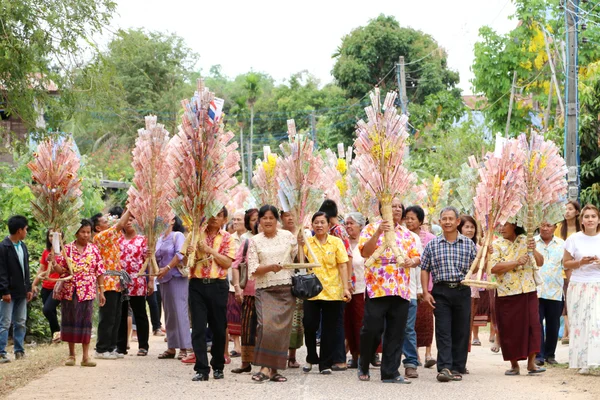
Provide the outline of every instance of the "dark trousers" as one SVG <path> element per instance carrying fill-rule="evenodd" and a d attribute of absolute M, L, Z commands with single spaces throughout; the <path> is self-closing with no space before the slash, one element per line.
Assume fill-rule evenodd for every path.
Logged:
<path fill-rule="evenodd" d="M 127 354 L 128 325 L 127 321 L 128 317 L 128 308 L 131 307 L 135 320 L 138 343 L 138 348 L 148 350 L 149 348 L 149 323 L 146 308 L 146 301 L 145 296 L 131 296 L 128 301 L 123 301 L 118 334 L 117 347 L 117 351 L 123 354 Z"/>
<path fill-rule="evenodd" d="M 160 329 L 162 325 L 161 322 L 161 302 L 160 285 L 157 285 L 157 289 L 151 295 L 146 297 L 146 301 L 147 301 L 150 312 L 150 318 L 152 326 L 152 332 Z"/>
<path fill-rule="evenodd" d="M 435 301 L 434 317 L 435 315 L 435 334 L 437 350 L 437 365 L 438 371 L 445 369 L 465 373 L 469 346 L 470 330 L 471 298 L 471 292 L 469 287 L 465 286 L 461 286 L 457 288 L 453 288 L 440 284 L 435 284 L 431 293 Z"/>
<path fill-rule="evenodd" d="M 383 341 L 381 369 L 381 380 L 393 379 L 400 376 L 399 369 L 403 343 L 410 302 L 398 296 L 387 296 L 376 298 L 370 298 L 366 296 L 365 300 L 363 324 L 360 336 L 360 368 L 362 373 L 368 374 L 371 355 L 375 353 L 383 333 Z"/>
<path fill-rule="evenodd" d="M 43 313 L 49 323 L 52 335 L 53 334 L 60 331 L 60 325 L 58 321 L 57 314 L 57 308 L 60 304 L 60 300 L 53 299 L 53 289 L 41 288 L 41 297 L 43 305 Z"/>
<path fill-rule="evenodd" d="M 99 319 L 97 335 L 96 351 L 100 353 L 116 351 L 117 346 L 118 332 L 121 318 L 122 302 L 121 303 L 122 293 L 115 291 L 107 291 L 104 293 L 106 300 L 105 305 L 99 308 Z"/>
<path fill-rule="evenodd" d="M 213 283 L 203 283 L 202 279 L 190 278 L 188 297 L 192 326 L 192 344 L 196 359 L 194 370 L 199 373 L 206 374 L 210 373 L 210 366 L 212 366 L 213 370 L 223 370 L 225 361 L 224 356 L 227 323 L 226 314 L 228 298 L 228 284 L 226 280 L 219 280 Z M 211 352 L 212 357 L 209 366 L 207 353 L 206 332 L 208 324 L 213 334 Z"/>
<path fill-rule="evenodd" d="M 344 311 L 346 303 L 341 302 L 341 306 L 339 310 L 339 315 L 337 319 L 336 333 L 335 340 L 334 348 L 333 359 L 334 364 L 346 364 L 346 354 L 344 320 Z"/>
<path fill-rule="evenodd" d="M 542 360 L 555 357 L 555 352 L 557 344 L 560 325 L 560 320 L 564 305 L 564 301 L 551 300 L 539 298 L 539 313 L 541 328 L 541 337 L 542 341 L 540 349 L 540 353 L 537 354 L 536 358 Z M 545 330 L 544 327 L 544 319 L 545 321 Z"/>
<path fill-rule="evenodd" d="M 319 371 L 332 368 L 334 361 L 334 354 L 336 350 L 338 335 L 337 328 L 339 319 L 341 315 L 343 303 L 342 301 L 306 300 L 303 304 L 304 313 L 303 320 L 305 339 L 307 350 L 306 362 L 310 364 L 319 364 Z M 321 321 L 321 333 L 320 354 L 317 354 L 316 338 L 319 327 L 319 321 Z"/>

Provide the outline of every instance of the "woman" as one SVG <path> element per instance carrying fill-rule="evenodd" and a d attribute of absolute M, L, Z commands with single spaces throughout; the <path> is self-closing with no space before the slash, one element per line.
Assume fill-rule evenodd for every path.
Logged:
<path fill-rule="evenodd" d="M 241 345 L 240 341 L 241 329 L 241 313 L 242 315 L 241 302 L 236 301 L 236 291 L 233 282 L 233 268 L 228 268 L 229 292 L 227 307 L 227 333 L 229 340 L 226 341 L 225 350 L 225 363 L 229 364 L 232 358 L 241 357 Z M 232 227 L 231 237 L 236 249 L 240 249 L 242 242 L 241 237 L 246 231 L 244 221 L 244 210 L 238 210 L 233 213 L 231 221 Z M 234 349 L 229 352 L 229 343 L 230 339 L 234 344 Z M 236 259 L 237 261 L 237 252 Z"/>
<path fill-rule="evenodd" d="M 569 201 L 567 204 L 563 221 L 557 225 L 554 235 L 557 236 L 566 241 L 568 237 L 577 232 L 582 231 L 578 220 L 581 210 L 580 204 L 576 201 Z M 572 270 L 567 269 L 563 274 L 564 284 L 564 299 L 565 305 L 563 310 L 564 324 L 564 333 L 561 342 L 563 344 L 569 344 L 569 323 L 567 307 L 567 294 L 570 276 L 571 276 Z"/>
<path fill-rule="evenodd" d="M 60 326 L 58 321 L 57 308 L 61 302 L 53 297 L 53 291 L 56 284 L 56 279 L 60 277 L 59 273 L 52 271 L 49 272 L 48 279 L 43 280 L 42 285 L 41 296 L 43 308 L 43 313 L 49 323 L 52 335 L 52 343 L 60 343 Z M 52 244 L 50 238 L 50 229 L 46 233 L 46 245 L 40 260 L 40 272 L 47 271 L 49 267 L 48 258 L 52 250 Z M 35 278 L 32 285 L 34 295 L 37 295 L 38 285 L 41 279 L 38 274 Z"/>
<path fill-rule="evenodd" d="M 520 374 L 518 361 L 527 360 L 527 370 L 532 374 L 544 372 L 545 368 L 536 367 L 535 356 L 540 351 L 541 341 L 541 327 L 539 321 L 539 306 L 533 269 L 531 252 L 538 268 L 543 265 L 543 257 L 536 249 L 536 245 L 533 239 L 527 240 L 524 229 L 512 223 L 506 223 L 499 229 L 503 237 L 493 241 L 493 251 L 490 262 L 493 266 L 491 271 L 496 275 L 498 284 L 495 302 L 497 325 L 502 338 L 501 347 L 504 360 L 511 362 L 511 368 L 504 373 L 509 376 L 515 376 Z"/>
<path fill-rule="evenodd" d="M 240 283 L 240 263 L 248 261 L 249 239 L 258 233 L 256 229 L 252 231 L 248 231 L 241 236 L 247 236 L 247 239 L 241 239 L 241 243 L 236 254 L 236 258 L 232 264 L 232 280 L 235 291 L 236 300 L 241 306 L 242 313 L 241 316 L 241 366 L 230 371 L 237 374 L 247 372 L 251 372 L 251 365 L 254 360 L 254 351 L 256 340 L 257 319 L 256 312 L 255 299 L 256 289 L 254 280 L 248 278 L 245 288 L 241 290 Z M 244 251 L 246 252 L 244 260 Z"/>
<path fill-rule="evenodd" d="M 181 271 L 178 267 L 183 259 L 182 250 L 185 241 L 183 225 L 179 217 L 174 217 L 169 226 L 157 241 L 155 254 L 159 267 L 158 279 L 161 289 L 161 296 L 164 310 L 168 349 L 157 357 L 161 359 L 171 359 L 176 357 L 176 349 L 180 350 L 177 358 L 182 359 L 187 356 L 188 352 L 193 355 L 188 310 L 188 278 L 182 275 Z"/>
<path fill-rule="evenodd" d="M 134 218 L 130 218 L 123 230 L 123 234 L 118 240 L 121 252 L 121 261 L 122 267 L 132 279 L 127 288 L 129 299 L 122 301 L 121 319 L 119 327 L 117 345 L 117 352 L 121 354 L 127 354 L 128 342 L 129 335 L 128 326 L 129 308 L 132 312 L 132 316 L 135 320 L 135 332 L 138 343 L 138 349 L 137 356 L 147 356 L 149 347 L 149 325 L 148 316 L 146 310 L 146 295 L 153 292 L 153 285 L 147 285 L 147 277 L 137 276 L 146 272 L 144 269 L 148 251 L 147 241 L 144 236 L 138 235 L 132 223 Z"/>
<path fill-rule="evenodd" d="M 570 317 L 570 329 L 574 338 L 569 345 L 569 368 L 579 368 L 579 373 L 586 375 L 590 373 L 590 368 L 600 366 L 600 337 L 599 333 L 600 321 L 600 237 L 598 233 L 600 229 L 600 213 L 595 206 L 588 204 L 581 211 L 581 221 L 582 231 L 574 234 L 568 238 L 565 244 L 564 261 L 564 267 L 572 271 L 571 278 L 568 289 L 568 296 L 571 300 L 568 306 L 568 313 Z"/>
<path fill-rule="evenodd" d="M 352 286 L 354 287 L 352 298 L 345 308 L 344 325 L 345 335 L 349 350 L 352 358 L 348 362 L 348 368 L 356 369 L 358 366 L 358 362 L 360 343 L 360 331 L 364 314 L 365 290 L 364 263 L 364 259 L 361 255 L 358 245 L 360 234 L 366 223 L 365 217 L 361 213 L 353 212 L 348 214 L 345 221 L 346 229 L 350 239 L 350 245 L 352 253 L 352 261 L 353 273 L 351 277 Z"/>
<path fill-rule="evenodd" d="M 312 218 L 312 228 L 315 235 L 308 238 L 304 250 L 310 263 L 320 264 L 321 268 L 314 269 L 314 273 L 319 279 L 323 287 L 322 293 L 304 302 L 304 316 L 303 321 L 307 351 L 306 360 L 308 364 L 303 368 L 303 372 L 310 372 L 313 364 L 319 364 L 319 373 L 327 375 L 332 373 L 332 367 L 334 363 L 334 352 L 336 348 L 336 328 L 344 301 L 350 301 L 352 296 L 349 290 L 347 270 L 348 255 L 342 240 L 329 234 L 329 222 L 327 216 L 324 212 L 316 212 Z M 321 321 L 321 335 L 320 354 L 317 354 L 316 345 L 316 334 Z M 308 252 L 308 245 L 313 250 Z M 313 259 L 313 253 L 317 260 Z"/>
<path fill-rule="evenodd" d="M 433 339 L 434 328 L 433 313 L 433 309 L 426 304 L 420 301 L 422 295 L 418 293 L 418 298 L 417 315 L 415 325 L 415 329 L 417 336 L 417 348 L 422 347 L 426 347 L 424 368 L 431 368 L 436 365 L 436 361 L 432 354 L 431 348 Z M 419 236 L 423 249 L 436 236 L 424 229 L 424 222 L 425 214 L 423 209 L 419 206 L 411 206 L 406 209 L 404 217 L 406 228 Z M 433 284 L 430 278 L 429 285 L 429 291 L 431 291 Z"/>
<path fill-rule="evenodd" d="M 92 330 L 93 302 L 97 295 L 97 287 L 99 293 L 98 298 L 100 307 L 104 307 L 106 300 L 104 294 L 104 276 L 105 268 L 98 249 L 94 244 L 90 243 L 92 231 L 92 224 L 90 220 L 83 219 L 75 235 L 75 241 L 65 246 L 64 253 L 67 259 L 58 255 L 54 270 L 63 276 L 67 276 L 69 271 L 67 261 L 72 269 L 73 279 L 63 281 L 61 290 L 57 290 L 57 298 L 61 300 L 61 340 L 67 342 L 69 347 L 69 357 L 65 364 L 67 366 L 75 366 L 75 343 L 81 343 L 83 354 L 81 366 L 90 367 L 95 367 L 96 363 L 90 360 L 89 353 L 89 346 Z M 53 256 L 49 255 L 49 262 L 53 262 Z"/>
<path fill-rule="evenodd" d="M 282 264 L 291 263 L 298 251 L 296 239 L 292 233 L 277 228 L 278 218 L 278 211 L 274 206 L 266 205 L 259 210 L 258 217 L 262 232 L 251 238 L 248 253 L 248 270 L 250 279 L 254 279 L 256 290 L 255 299 L 257 319 L 257 336 L 254 354 L 254 364 L 261 367 L 259 372 L 252 376 L 252 380 L 259 383 L 268 380 L 276 382 L 287 382 L 286 378 L 277 372 L 281 369 L 285 369 L 286 365 L 295 299 L 291 292 L 291 280 L 292 272 L 287 269 L 283 269 Z"/>

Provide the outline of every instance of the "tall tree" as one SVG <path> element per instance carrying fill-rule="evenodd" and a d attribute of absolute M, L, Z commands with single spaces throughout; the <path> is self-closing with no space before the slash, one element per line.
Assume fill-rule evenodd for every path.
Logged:
<path fill-rule="evenodd" d="M 251 72 L 246 76 L 244 88 L 247 95 L 247 103 L 250 110 L 250 135 L 248 151 L 248 185 L 252 187 L 251 176 L 252 166 L 254 147 L 253 148 L 254 125 L 254 107 L 261 92 L 261 87 L 260 85 L 261 75 Z"/>

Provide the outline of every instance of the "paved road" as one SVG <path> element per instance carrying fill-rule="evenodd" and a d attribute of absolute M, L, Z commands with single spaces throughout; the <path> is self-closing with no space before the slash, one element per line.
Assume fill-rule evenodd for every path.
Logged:
<path fill-rule="evenodd" d="M 487 343 L 480 347 L 475 347 L 469 357 L 468 367 L 471 372 L 462 382 L 438 383 L 435 379 L 436 371 L 419 368 L 420 377 L 410 385 L 380 384 L 378 369 L 371 370 L 372 382 L 358 382 L 355 369 L 322 377 L 316 371 L 306 375 L 297 369 L 282 371 L 290 380 L 286 383 L 252 383 L 250 374 L 236 375 L 228 371 L 240 365 L 239 357 L 226 367 L 224 381 L 192 382 L 193 371 L 191 366 L 184 365 L 176 360 L 158 360 L 157 355 L 166 348 L 162 338 L 152 337 L 150 353 L 147 357 L 127 356 L 121 360 L 98 360 L 97 368 L 60 367 L 11 394 L 10 399 L 150 399 L 237 399 L 241 400 L 252 399 L 262 400 L 273 399 L 364 399 L 381 400 L 409 396 L 414 399 L 537 399 L 600 399 L 600 376 L 581 377 L 569 370 L 554 368 L 540 376 L 505 377 L 503 373 L 507 366 L 500 355 L 492 354 Z M 568 347 L 559 345 L 557 358 L 561 362 L 567 362 Z M 304 359 L 305 353 L 302 348 L 298 353 L 299 359 Z"/>

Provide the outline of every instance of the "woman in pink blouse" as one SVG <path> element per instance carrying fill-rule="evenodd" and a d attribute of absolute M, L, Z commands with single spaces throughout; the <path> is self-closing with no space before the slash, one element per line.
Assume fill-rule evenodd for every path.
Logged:
<path fill-rule="evenodd" d="M 122 308 L 121 315 L 121 319 L 118 332 L 117 349 L 118 354 L 127 354 L 127 347 L 128 331 L 127 326 L 128 310 L 131 306 L 135 320 L 138 342 L 138 356 L 146 356 L 148 353 L 149 325 L 148 316 L 146 310 L 146 294 L 151 295 L 153 291 L 153 285 L 147 285 L 147 277 L 138 275 L 145 273 L 144 266 L 148 251 L 147 240 L 144 236 L 138 235 L 132 224 L 134 218 L 130 218 L 126 224 L 122 235 L 118 240 L 121 252 L 121 264 L 123 269 L 129 274 L 131 281 L 127 288 L 129 298 L 121 303 Z"/>
<path fill-rule="evenodd" d="M 105 304 L 103 275 L 105 268 L 98 249 L 94 244 L 90 243 L 92 222 L 84 219 L 75 235 L 76 241 L 66 245 L 64 250 L 73 271 L 73 278 L 62 282 L 62 288 L 55 290 L 55 295 L 61 302 L 61 340 L 69 343 L 69 357 L 65 364 L 67 366 L 75 366 L 75 343 L 82 343 L 83 356 L 81 366 L 93 367 L 97 364 L 89 358 L 89 346 L 92 328 L 93 302 L 97 295 L 97 286 L 99 290 L 98 296 L 100 308 Z M 64 277 L 68 274 L 67 260 L 60 256 L 56 258 L 56 264 L 51 254 L 49 262 L 55 264 L 54 269 Z"/>

